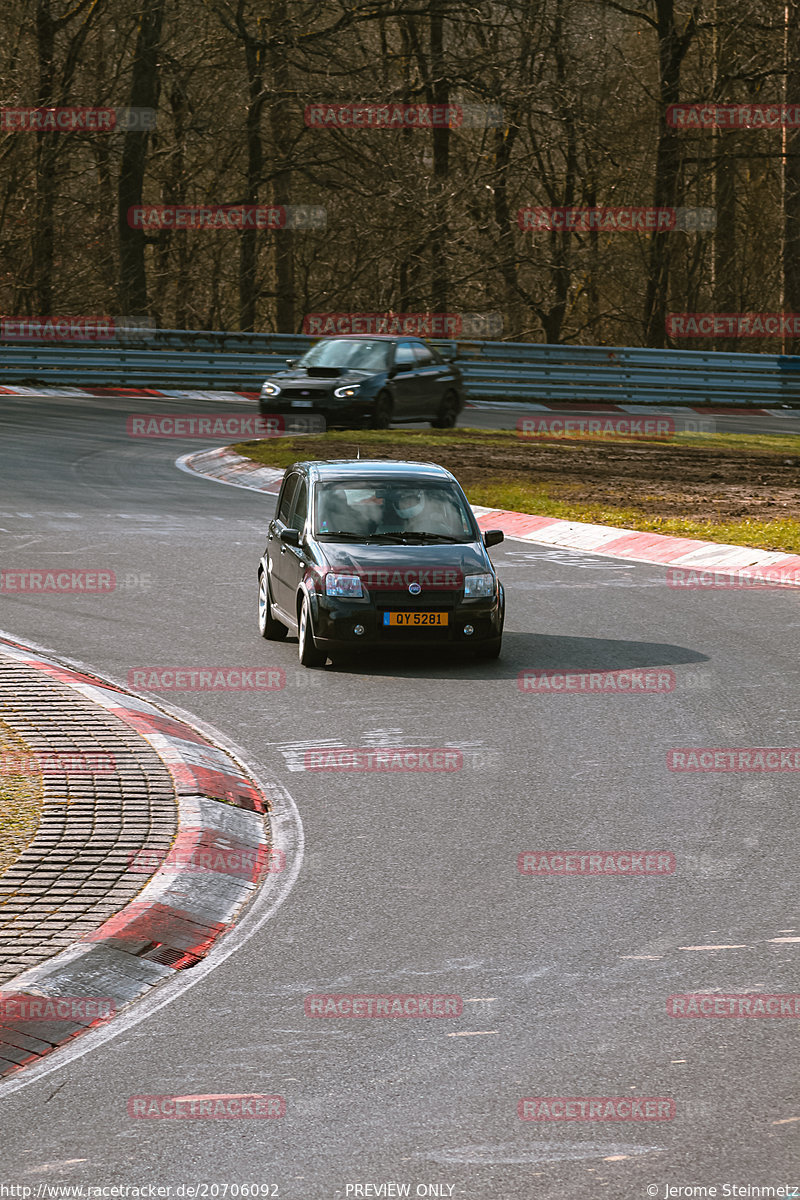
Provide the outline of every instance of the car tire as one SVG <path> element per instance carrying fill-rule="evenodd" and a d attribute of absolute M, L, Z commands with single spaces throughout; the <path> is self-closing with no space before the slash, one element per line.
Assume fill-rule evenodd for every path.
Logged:
<path fill-rule="evenodd" d="M 500 656 L 502 644 L 502 636 L 490 640 L 484 643 L 475 650 L 478 658 L 489 660 L 497 659 Z"/>
<path fill-rule="evenodd" d="M 431 420 L 431 426 L 434 428 L 453 428 L 456 424 L 459 411 L 459 405 L 458 398 L 455 392 L 450 391 L 442 398 L 436 418 Z"/>
<path fill-rule="evenodd" d="M 327 654 L 317 646 L 313 631 L 313 624 L 308 597 L 304 595 L 302 599 L 298 620 L 298 650 L 299 660 L 302 666 L 309 668 L 319 667 L 325 665 Z"/>
<path fill-rule="evenodd" d="M 391 424 L 393 412 L 393 404 L 391 398 L 386 392 L 381 392 L 376 399 L 371 419 L 370 426 L 373 429 L 388 429 Z"/>
<path fill-rule="evenodd" d="M 258 617 L 259 631 L 262 637 L 268 640 L 284 640 L 288 633 L 287 627 L 272 616 L 268 579 L 266 571 L 261 571 L 259 575 L 259 590 Z"/>

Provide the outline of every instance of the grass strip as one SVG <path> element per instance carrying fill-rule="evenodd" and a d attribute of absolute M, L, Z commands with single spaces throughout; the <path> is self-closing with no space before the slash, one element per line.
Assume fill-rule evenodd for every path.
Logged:
<path fill-rule="evenodd" d="M 8 869 L 33 838 L 38 828 L 43 800 L 43 783 L 41 775 L 13 769 L 13 760 L 18 758 L 30 760 L 33 756 L 31 749 L 4 723 L 0 722 L 0 877 Z"/>

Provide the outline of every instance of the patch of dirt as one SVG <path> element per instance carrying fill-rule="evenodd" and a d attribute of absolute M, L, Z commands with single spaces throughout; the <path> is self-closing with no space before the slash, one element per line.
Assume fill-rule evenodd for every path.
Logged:
<path fill-rule="evenodd" d="M 453 473 L 468 493 L 471 486 L 497 482 L 543 487 L 552 499 L 642 509 L 655 515 L 702 521 L 800 519 L 800 458 L 784 454 L 758 453 L 654 443 L 569 443 L 565 439 L 491 443 L 476 437 L 473 447 L 461 432 L 459 445 L 449 440 L 447 431 L 441 432 L 441 445 L 382 447 L 373 451 L 360 443 L 361 457 L 436 461 Z M 297 444 L 299 458 L 320 459 L 356 457 L 359 441 L 330 443 L 310 437 Z"/>

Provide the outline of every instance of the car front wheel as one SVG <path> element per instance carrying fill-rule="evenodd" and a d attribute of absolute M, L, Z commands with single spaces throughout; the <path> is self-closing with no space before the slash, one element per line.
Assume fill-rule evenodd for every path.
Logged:
<path fill-rule="evenodd" d="M 300 611 L 298 625 L 298 652 L 301 665 L 308 668 L 323 666 L 327 656 L 317 645 L 314 637 L 312 617 L 308 598 L 303 596 Z"/>
<path fill-rule="evenodd" d="M 272 616 L 271 603 L 269 595 L 269 585 L 266 571 L 262 571 L 259 576 L 258 620 L 260 633 L 263 638 L 270 640 L 284 640 L 288 633 L 288 628 Z"/>
<path fill-rule="evenodd" d="M 391 423 L 393 410 L 392 401 L 390 397 L 384 392 L 377 397 L 374 408 L 371 421 L 371 427 L 374 429 L 388 429 Z"/>

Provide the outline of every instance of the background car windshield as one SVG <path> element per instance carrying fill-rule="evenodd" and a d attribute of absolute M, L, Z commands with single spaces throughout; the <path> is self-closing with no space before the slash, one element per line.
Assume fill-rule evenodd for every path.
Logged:
<path fill-rule="evenodd" d="M 373 485 L 361 480 L 356 483 L 335 482 L 318 485 L 316 491 L 315 531 L 319 535 L 345 534 L 367 537 L 401 533 L 426 534 L 462 542 L 474 542 L 475 535 L 466 506 L 458 492 L 451 485 L 415 481 L 377 482 Z"/>
<path fill-rule="evenodd" d="M 317 366 L 380 371 L 388 367 L 390 348 L 390 343 L 383 341 L 369 341 L 342 339 L 332 339 L 315 344 L 299 361 L 299 365 L 306 367 Z"/>

